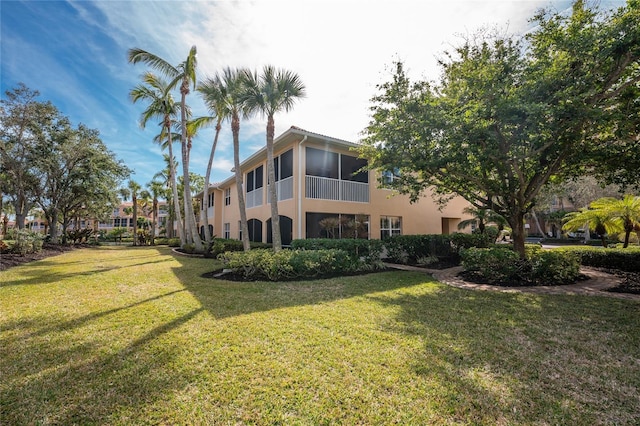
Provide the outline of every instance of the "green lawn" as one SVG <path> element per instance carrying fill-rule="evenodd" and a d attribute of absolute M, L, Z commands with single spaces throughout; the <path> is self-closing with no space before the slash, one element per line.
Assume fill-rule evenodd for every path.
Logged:
<path fill-rule="evenodd" d="M 422 273 L 395 272 L 304 282 L 279 283 L 240 283 L 200 278 L 217 265 L 213 260 L 173 257 L 167 248 L 108 247 L 79 250 L 0 272 L 0 424 L 118 424 L 474 424 L 579 425 L 640 423 L 640 303 L 601 297 L 528 295 L 460 290 L 437 283 Z"/>

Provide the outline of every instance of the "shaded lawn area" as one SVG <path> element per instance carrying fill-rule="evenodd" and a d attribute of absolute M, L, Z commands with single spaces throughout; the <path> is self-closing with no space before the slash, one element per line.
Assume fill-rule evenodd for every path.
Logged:
<path fill-rule="evenodd" d="M 0 272 L 0 423 L 5 424 L 385 424 L 639 424 L 640 411 L 640 303 L 601 297 L 527 295 L 461 290 L 442 285 L 423 273 L 398 271 L 306 282 L 271 283 L 261 282 L 242 283 L 201 278 L 218 265 L 215 260 L 174 257 L 167 248 L 111 247 L 81 249 Z"/>

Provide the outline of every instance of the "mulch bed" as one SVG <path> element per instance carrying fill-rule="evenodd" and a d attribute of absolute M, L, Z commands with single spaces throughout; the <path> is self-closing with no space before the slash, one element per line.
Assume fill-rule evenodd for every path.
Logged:
<path fill-rule="evenodd" d="M 609 289 L 606 291 L 619 293 L 640 294 L 640 272 L 627 272 L 616 270 L 609 270 L 603 269 L 603 271 L 622 277 L 622 282 L 617 286 Z"/>
<path fill-rule="evenodd" d="M 0 253 L 0 271 L 16 266 L 38 260 L 58 255 L 65 252 L 73 250 L 77 248 L 86 247 L 86 245 L 58 245 L 45 243 L 42 250 L 37 253 L 32 253 L 21 256 L 20 254 L 6 253 Z"/>

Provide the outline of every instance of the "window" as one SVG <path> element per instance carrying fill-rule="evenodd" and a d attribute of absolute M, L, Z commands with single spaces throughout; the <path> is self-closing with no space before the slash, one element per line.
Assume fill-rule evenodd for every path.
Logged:
<path fill-rule="evenodd" d="M 214 205 L 215 193 L 210 193 L 208 197 L 208 207 L 213 207 Z"/>
<path fill-rule="evenodd" d="M 248 193 L 263 187 L 263 174 L 264 166 L 260 166 L 247 174 L 246 192 Z"/>
<path fill-rule="evenodd" d="M 293 176 L 293 150 L 289 150 L 274 159 L 275 179 L 277 181 L 285 179 Z"/>
<path fill-rule="evenodd" d="M 228 239 L 230 239 L 230 223 L 224 223 L 223 228 L 223 238 Z"/>
<path fill-rule="evenodd" d="M 226 206 L 230 205 L 231 201 L 231 190 L 232 189 L 229 188 L 225 189 L 225 206 Z"/>
<path fill-rule="evenodd" d="M 381 239 L 384 239 L 394 235 L 401 235 L 401 218 L 392 216 L 381 216 L 380 223 Z"/>
<path fill-rule="evenodd" d="M 316 213 L 308 212 L 306 215 L 306 238 L 331 238 L 335 239 L 346 238 L 369 239 L 369 216 L 364 214 L 342 214 Z"/>
<path fill-rule="evenodd" d="M 381 183 L 384 185 L 389 185 L 395 180 L 399 178 L 400 174 L 400 172 L 398 168 L 394 168 L 393 171 L 387 170 L 389 171 L 384 171 L 382 174 Z"/>
<path fill-rule="evenodd" d="M 252 242 L 262 242 L 262 222 L 257 219 L 250 219 L 247 221 L 249 236 L 249 240 Z"/>
<path fill-rule="evenodd" d="M 118 216 L 120 212 L 120 209 L 118 208 L 114 208 L 113 213 L 112 215 L 114 216 Z"/>
<path fill-rule="evenodd" d="M 238 235 L 239 235 L 238 239 L 241 240 L 243 239 L 242 228 L 242 224 L 240 220 L 238 222 Z"/>
<path fill-rule="evenodd" d="M 339 154 L 309 147 L 306 147 L 306 161 L 305 166 L 307 175 L 337 179 L 339 178 L 338 168 L 339 164 Z"/>
<path fill-rule="evenodd" d="M 368 165 L 367 160 L 354 157 L 346 155 L 341 155 L 341 179 L 343 180 L 359 182 L 364 183 L 368 183 L 368 171 L 363 169 Z"/>

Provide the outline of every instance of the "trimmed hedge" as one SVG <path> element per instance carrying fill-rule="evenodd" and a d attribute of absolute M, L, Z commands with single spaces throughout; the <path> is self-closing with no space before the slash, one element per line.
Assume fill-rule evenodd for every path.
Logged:
<path fill-rule="evenodd" d="M 462 252 L 462 263 L 467 272 L 479 279 L 484 280 L 492 284 L 507 285 L 553 285 L 573 283 L 579 276 L 580 259 L 578 255 L 569 251 L 553 250 L 542 250 L 538 247 L 529 244 L 526 248 L 526 259 L 520 259 L 518 254 L 509 248 L 498 247 L 486 248 L 470 248 Z"/>
<path fill-rule="evenodd" d="M 640 248 L 636 247 L 629 247 L 625 249 L 619 248 L 573 247 L 564 247 L 553 250 L 556 251 L 561 251 L 573 253 L 578 256 L 582 265 L 587 266 L 621 270 L 627 272 L 640 272 Z"/>
<path fill-rule="evenodd" d="M 381 256 L 383 248 L 383 242 L 379 240 L 349 239 L 330 239 L 319 238 L 315 239 L 301 239 L 293 240 L 291 244 L 292 249 L 297 250 L 342 250 L 348 257 L 351 264 L 355 265 L 356 269 L 368 265 L 374 265 L 376 268 L 381 262 Z"/>
<path fill-rule="evenodd" d="M 271 250 L 263 249 L 256 249 L 248 252 L 226 252 L 218 257 L 225 265 L 225 267 L 249 280 L 262 279 L 273 281 L 278 281 L 305 278 L 311 278 L 347 272 L 355 272 L 351 269 L 352 264 L 346 251 L 334 249 L 306 250 L 282 250 L 276 253 Z"/>
<path fill-rule="evenodd" d="M 389 258 L 396 263 L 407 264 L 416 264 L 421 259 L 435 257 L 441 258 L 451 256 L 453 252 L 450 236 L 448 235 L 428 234 L 430 235 L 400 235 L 392 236 L 383 240 L 383 243 Z"/>

